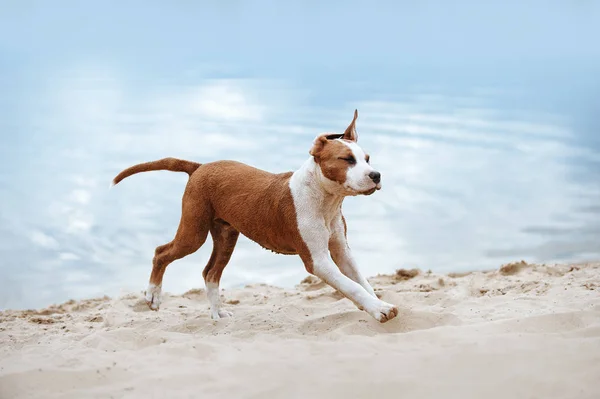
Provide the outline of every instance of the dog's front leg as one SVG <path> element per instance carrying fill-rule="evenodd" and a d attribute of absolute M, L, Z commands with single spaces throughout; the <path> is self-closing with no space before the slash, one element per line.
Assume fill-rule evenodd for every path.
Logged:
<path fill-rule="evenodd" d="M 312 226 L 303 230 L 311 233 L 303 236 L 308 251 L 300 253 L 301 258 L 307 266 L 307 269 L 312 270 L 313 274 L 320 278 L 332 287 L 340 292 L 354 303 L 358 307 L 368 313 L 377 320 L 383 323 L 397 316 L 398 310 L 396 306 L 382 301 L 368 292 L 358 283 L 343 274 L 329 256 L 328 245 L 328 232 L 324 225 L 322 226 Z"/>
<path fill-rule="evenodd" d="M 345 225 L 341 214 L 332 221 L 331 234 L 329 241 L 329 250 L 333 260 L 339 268 L 342 273 L 360 285 L 370 294 L 374 297 L 377 297 L 372 287 L 366 278 L 360 272 L 348 245 L 346 235 Z"/>

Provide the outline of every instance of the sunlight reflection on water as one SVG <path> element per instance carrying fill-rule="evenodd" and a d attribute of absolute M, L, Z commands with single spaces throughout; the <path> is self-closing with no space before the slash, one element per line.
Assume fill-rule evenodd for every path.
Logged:
<path fill-rule="evenodd" d="M 77 86 L 61 93 L 62 104 L 34 118 L 44 136 L 33 133 L 32 140 L 52 137 L 24 170 L 2 175 L 0 181 L 10 212 L 2 213 L 5 260 L 20 267 L 2 269 L 3 277 L 12 285 L 0 300 L 0 307 L 42 306 L 48 302 L 145 289 L 154 248 L 171 240 L 177 227 L 186 176 L 161 172 L 134 176 L 110 191 L 107 184 L 117 171 L 132 164 L 173 155 L 201 162 L 233 158 L 274 172 L 296 169 L 307 157 L 312 138 L 322 131 L 344 130 L 355 105 L 359 110 L 359 143 L 371 154 L 371 162 L 382 174 L 383 189 L 370 197 L 348 198 L 344 204 L 349 240 L 362 271 L 368 275 L 391 272 L 400 267 L 417 267 L 441 272 L 498 267 L 500 263 L 516 259 L 545 262 L 599 257 L 600 228 L 599 187 L 590 179 L 573 178 L 575 172 L 600 162 L 599 150 L 578 144 L 576 131 L 558 115 L 531 114 L 481 105 L 478 96 L 419 96 L 399 102 L 364 102 L 342 109 L 304 106 L 302 112 L 274 110 L 275 104 L 248 101 L 244 84 L 216 82 L 181 94 L 137 99 L 108 83 L 94 88 Z M 289 286 L 298 283 L 306 274 L 298 257 L 273 254 L 242 237 L 222 280 L 223 288 L 258 282 Z M 163 289 L 178 293 L 203 284 L 201 273 L 211 251 L 210 238 L 200 251 L 169 266 Z M 36 195 L 25 195 L 21 183 L 26 177 L 36 188 Z M 208 97 L 226 97 L 220 104 Z M 38 292 L 29 298 L 23 290 Z"/>

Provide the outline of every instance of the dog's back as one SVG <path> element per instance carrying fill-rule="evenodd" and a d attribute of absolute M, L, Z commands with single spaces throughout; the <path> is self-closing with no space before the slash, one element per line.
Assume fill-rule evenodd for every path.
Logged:
<path fill-rule="evenodd" d="M 296 220 L 296 215 L 288 182 L 293 172 L 275 174 L 235 161 L 217 161 L 201 165 L 191 176 L 183 200 L 196 202 L 212 208 L 214 219 L 226 222 L 250 239 L 275 252 L 287 254 L 297 254 L 296 242 L 300 241 Z"/>
<path fill-rule="evenodd" d="M 288 182 L 293 172 L 274 174 L 237 161 L 223 160 L 203 164 L 175 158 L 165 158 L 160 160 L 137 164 L 122 171 L 112 180 L 115 185 L 125 178 L 137 173 L 162 170 L 187 173 L 190 177 L 182 199 L 182 222 L 194 223 L 198 220 L 211 224 L 217 220 L 221 223 L 225 223 L 265 248 L 281 254 L 296 254 L 302 244 L 296 222 L 296 214 Z M 210 229 L 210 225 L 203 228 Z"/>

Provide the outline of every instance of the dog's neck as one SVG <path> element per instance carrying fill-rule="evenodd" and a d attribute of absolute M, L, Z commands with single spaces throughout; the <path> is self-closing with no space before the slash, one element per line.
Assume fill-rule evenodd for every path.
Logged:
<path fill-rule="evenodd" d="M 291 184 L 298 186 L 302 186 L 305 191 L 313 203 L 319 204 L 322 212 L 331 215 L 336 214 L 341 208 L 342 203 L 346 195 L 336 182 L 333 182 L 325 177 L 322 172 L 319 165 L 315 161 L 313 157 L 309 157 L 302 165 L 299 169 L 294 172 L 291 178 Z"/>

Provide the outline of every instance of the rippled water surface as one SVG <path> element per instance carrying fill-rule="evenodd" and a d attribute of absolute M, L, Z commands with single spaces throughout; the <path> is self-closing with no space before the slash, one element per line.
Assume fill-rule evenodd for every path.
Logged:
<path fill-rule="evenodd" d="M 226 60 L 234 68 L 206 67 L 208 60 L 179 59 L 170 66 L 149 50 L 142 49 L 147 64 L 124 53 L 84 52 L 56 60 L 44 52 L 41 65 L 33 52 L 4 43 L 5 53 L 13 55 L 0 65 L 0 126 L 5 144 L 0 151 L 0 224 L 1 278 L 0 308 L 42 306 L 54 301 L 144 289 L 149 275 L 154 248 L 171 240 L 177 227 L 186 175 L 161 171 L 133 176 L 109 191 L 109 180 L 124 167 L 171 155 L 202 162 L 232 158 L 275 172 L 297 169 L 307 157 L 312 139 L 323 131 L 343 131 L 357 107 L 359 143 L 371 155 L 371 164 L 382 173 L 383 189 L 371 196 L 346 199 L 344 206 L 350 243 L 362 270 L 368 275 L 391 272 L 400 267 L 416 267 L 443 272 L 496 267 L 503 262 L 518 259 L 543 262 L 597 259 L 600 255 L 600 141 L 598 137 L 598 63 L 542 59 L 523 62 L 507 57 L 500 63 L 444 63 L 444 58 L 423 61 L 418 65 L 375 63 L 372 59 L 328 66 L 315 60 L 297 70 L 279 59 L 282 70 L 276 70 L 267 63 Z M 273 254 L 242 237 L 222 280 L 224 288 L 257 282 L 291 286 L 307 275 L 298 257 Z M 198 252 L 172 264 L 165 274 L 164 290 L 177 293 L 202 284 L 201 272 L 211 252 L 210 238 Z M 169 53 L 161 46 L 151 51 Z"/>

